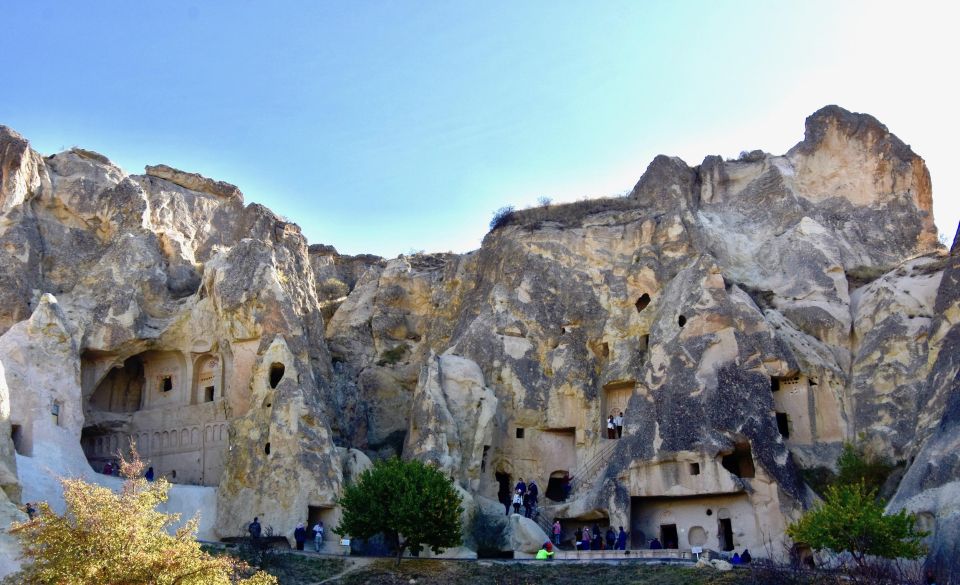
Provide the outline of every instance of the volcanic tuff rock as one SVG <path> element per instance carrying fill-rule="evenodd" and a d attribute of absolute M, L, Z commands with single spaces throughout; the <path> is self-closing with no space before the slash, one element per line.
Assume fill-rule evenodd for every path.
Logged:
<path fill-rule="evenodd" d="M 540 483 L 543 519 L 562 518 L 567 538 L 578 525 L 624 525 L 635 547 L 656 535 L 681 547 L 766 549 L 811 500 L 800 470 L 832 464 L 844 441 L 862 439 L 869 450 L 904 462 L 907 471 L 891 506 L 914 510 L 933 530 L 932 551 L 944 575 L 955 568 L 958 526 L 957 328 L 960 305 L 956 258 L 936 242 L 929 175 L 922 159 L 875 119 L 830 105 L 807 118 L 805 139 L 781 157 L 754 150 L 733 161 L 711 156 L 693 168 L 678 158 L 655 157 L 629 196 L 514 211 L 470 254 L 415 254 L 387 260 L 373 256 L 340 256 L 332 246 L 308 245 L 298 228 L 256 204 L 245 205 L 237 187 L 160 165 L 130 176 L 101 155 L 78 149 L 43 158 L 14 132 L 0 126 L 0 349 L 11 408 L 0 412 L 0 424 L 14 425 L 0 437 L 0 478 L 7 500 L 32 499 L 6 444 L 11 432 L 29 469 L 45 456 L 37 440 L 99 467 L 128 436 L 173 481 L 216 487 L 213 536 L 237 536 L 253 514 L 288 537 L 299 520 L 336 522 L 336 494 L 367 463 L 358 448 L 374 458 L 394 454 L 432 461 L 454 477 L 465 496 L 465 520 L 493 514 L 520 477 Z M 624 413 L 623 438 L 607 439 L 607 418 Z M 524 522 L 511 519 L 510 541 Z"/>

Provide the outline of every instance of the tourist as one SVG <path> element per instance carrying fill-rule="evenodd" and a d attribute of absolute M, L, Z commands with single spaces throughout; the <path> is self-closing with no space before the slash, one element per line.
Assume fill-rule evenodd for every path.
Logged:
<path fill-rule="evenodd" d="M 151 467 L 149 467 L 145 474 L 145 479 L 148 481 L 152 482 L 154 479 L 154 469 L 151 465 Z"/>
<path fill-rule="evenodd" d="M 34 519 L 37 512 L 36 508 L 28 501 L 25 505 L 25 510 L 27 515 L 30 520 Z"/>
<path fill-rule="evenodd" d="M 603 540 L 599 532 L 594 532 L 592 535 L 592 540 L 590 550 L 603 550 Z"/>
<path fill-rule="evenodd" d="M 552 543 L 550 541 L 546 541 L 537 552 L 536 557 L 537 560 L 551 560 L 554 554 Z"/>
<path fill-rule="evenodd" d="M 617 550 L 626 550 L 625 545 L 626 547 L 626 541 L 627 535 L 622 526 L 619 526 L 619 532 L 617 536 L 616 545 Z"/>
<path fill-rule="evenodd" d="M 320 552 L 323 543 L 324 535 L 324 526 L 322 521 L 318 521 L 314 526 L 312 530 L 314 534 L 315 551 Z"/>
<path fill-rule="evenodd" d="M 591 538 L 590 529 L 587 527 L 583 527 L 582 542 L 583 545 L 582 550 L 590 550 Z"/>
<path fill-rule="evenodd" d="M 522 477 L 521 477 L 515 487 L 515 490 L 519 492 L 522 496 L 527 490 L 527 486 L 524 481 Z"/>
<path fill-rule="evenodd" d="M 109 461 L 104 465 L 103 470 L 103 474 L 108 475 L 108 476 L 112 475 L 113 469 L 112 463 Z"/>
<path fill-rule="evenodd" d="M 558 519 L 555 519 L 553 526 L 553 531 L 554 541 L 557 546 L 559 546 L 562 532 L 561 525 Z"/>
<path fill-rule="evenodd" d="M 731 560 L 731 564 L 734 565 L 739 565 L 743 562 L 739 554 L 735 552 Z"/>
<path fill-rule="evenodd" d="M 531 480 L 527 488 L 528 493 L 530 494 L 532 508 L 536 508 L 538 501 L 539 488 L 534 480 Z"/>
<path fill-rule="evenodd" d="M 743 554 L 740 557 L 743 564 L 747 564 L 751 562 L 752 558 L 751 554 L 749 553 L 748 549 L 745 549 Z"/>
<path fill-rule="evenodd" d="M 616 434 L 614 419 L 613 415 L 609 415 L 607 422 L 607 439 L 616 439 Z"/>
<path fill-rule="evenodd" d="M 522 495 L 522 501 L 524 510 L 524 514 L 526 518 L 530 518 L 532 509 L 532 497 L 529 491 L 528 491 Z"/>
<path fill-rule="evenodd" d="M 520 507 L 523 502 L 523 496 L 521 491 L 518 487 L 513 497 L 513 503 L 514 513 L 519 515 L 520 511 Z"/>
<path fill-rule="evenodd" d="M 650 543 L 649 548 L 649 549 L 654 550 L 658 550 L 663 548 L 662 544 L 661 543 L 657 538 L 653 538 Z"/>
<path fill-rule="evenodd" d="M 623 412 L 621 411 L 618 416 L 614 417 L 614 421 L 616 428 L 617 438 L 622 438 L 623 422 Z"/>
<path fill-rule="evenodd" d="M 616 538 L 616 533 L 613 531 L 612 526 L 609 526 L 605 534 L 606 540 L 606 548 L 611 550 L 615 548 Z"/>
<path fill-rule="evenodd" d="M 294 532 L 294 536 L 296 543 L 296 549 L 301 551 L 304 550 L 305 543 L 307 536 L 307 532 L 303 523 L 301 521 L 297 526 Z"/>
<path fill-rule="evenodd" d="M 579 526 L 575 531 L 575 542 L 577 550 L 583 550 L 583 531 Z"/>
<path fill-rule="evenodd" d="M 259 538 L 261 535 L 261 526 L 258 520 L 258 517 L 255 517 L 253 521 L 248 525 L 248 531 L 251 537 L 255 539 Z"/>

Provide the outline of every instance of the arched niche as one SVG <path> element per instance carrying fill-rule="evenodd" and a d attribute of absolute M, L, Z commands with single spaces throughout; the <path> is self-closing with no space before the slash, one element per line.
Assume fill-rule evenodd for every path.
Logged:
<path fill-rule="evenodd" d="M 194 375 L 191 404 L 200 404 L 217 400 L 223 396 L 222 383 L 222 368 L 219 356 L 212 354 L 203 354 L 196 358 L 194 364 Z"/>

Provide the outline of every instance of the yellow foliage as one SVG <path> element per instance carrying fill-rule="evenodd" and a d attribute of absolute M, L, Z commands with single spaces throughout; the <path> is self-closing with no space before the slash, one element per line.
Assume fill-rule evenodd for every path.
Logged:
<path fill-rule="evenodd" d="M 230 584 L 261 585 L 276 584 L 276 578 L 260 571 L 249 578 L 242 578 L 250 572 L 246 565 L 229 557 L 208 555 L 195 539 L 197 521 L 195 517 L 171 534 L 168 530 L 179 521 L 179 515 L 157 512 L 156 506 L 166 501 L 170 484 L 163 479 L 151 483 L 142 477 L 144 465 L 134 450 L 130 461 L 121 458 L 121 473 L 126 479 L 120 493 L 77 479 L 61 479 L 67 511 L 61 516 L 53 512 L 45 502 L 38 505 L 38 512 L 32 520 L 11 525 L 10 532 L 19 538 L 28 564 L 22 572 L 11 577 L 18 583 L 70 585 L 93 584 L 223 585 Z"/>

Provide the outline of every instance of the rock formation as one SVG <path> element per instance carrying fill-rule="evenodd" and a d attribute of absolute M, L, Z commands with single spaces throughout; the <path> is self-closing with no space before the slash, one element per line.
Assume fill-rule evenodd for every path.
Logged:
<path fill-rule="evenodd" d="M 931 527 L 931 551 L 943 574 L 954 570 L 960 522 L 957 383 L 960 292 L 957 243 L 950 255 L 936 242 L 930 178 L 923 160 L 874 118 L 829 105 L 807 119 L 805 139 L 782 157 L 756 151 L 729 161 L 710 155 L 697 167 L 667 156 L 655 157 L 629 196 L 515 211 L 488 234 L 479 250 L 465 254 L 418 254 L 391 259 L 341 256 L 332 246 L 308 245 L 298 228 L 244 198 L 237 187 L 160 165 L 130 176 L 101 155 L 78 149 L 43 158 L 13 131 L 0 126 L 0 359 L 11 407 L 0 383 L 0 514 L 13 514 L 11 502 L 36 500 L 17 465 L 101 465 L 132 439 L 160 474 L 208 495 L 209 537 L 237 536 L 253 515 L 289 538 L 298 521 L 337 521 L 336 495 L 371 459 L 395 454 L 432 461 L 454 477 L 465 496 L 467 524 L 495 513 L 520 476 L 541 484 L 541 529 L 560 517 L 568 537 L 578 525 L 625 526 L 636 548 L 654 536 L 678 548 L 778 550 L 785 526 L 813 501 L 800 471 L 833 464 L 844 441 L 862 440 L 871 451 L 902 462 L 906 470 L 891 506 L 909 508 Z M 507 521 L 497 547 L 533 546 L 530 523 Z M 607 439 L 606 419 L 623 412 L 623 438 Z"/>

